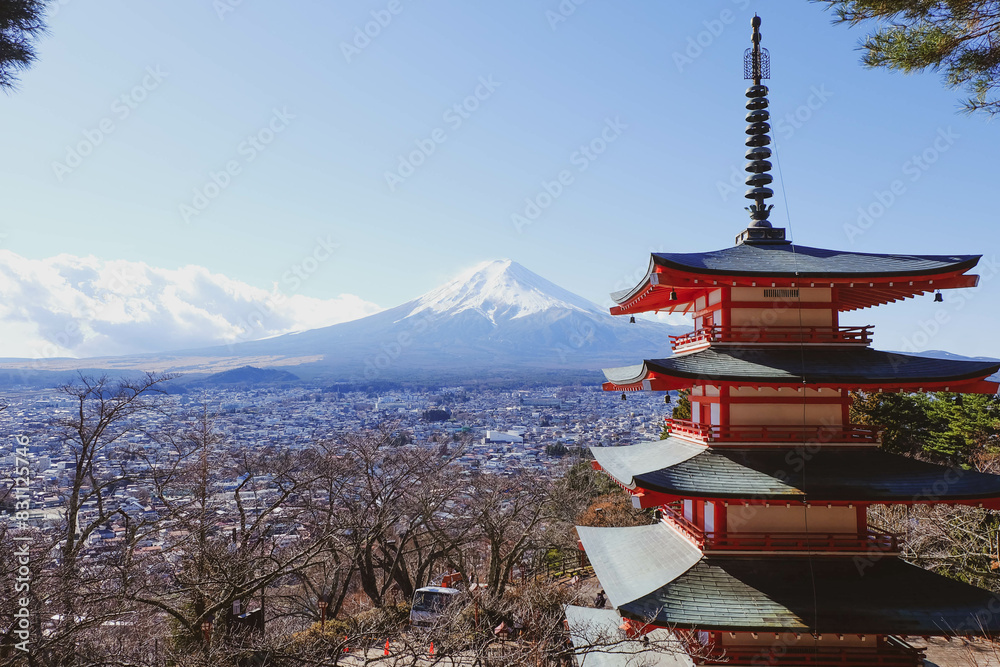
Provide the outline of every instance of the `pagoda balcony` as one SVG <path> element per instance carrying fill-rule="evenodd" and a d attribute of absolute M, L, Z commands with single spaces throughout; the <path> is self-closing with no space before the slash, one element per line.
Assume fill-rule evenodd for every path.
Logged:
<path fill-rule="evenodd" d="M 777 641 L 775 647 L 745 646 L 736 646 L 717 649 L 702 657 L 695 657 L 695 665 L 730 665 L 734 666 L 771 665 L 830 667 L 919 667 L 925 664 L 923 650 L 911 647 L 900 639 L 876 648 L 798 648 L 785 646 Z"/>
<path fill-rule="evenodd" d="M 857 424 L 829 425 L 709 425 L 686 420 L 667 418 L 666 422 L 670 430 L 670 435 L 702 443 L 823 443 L 878 444 L 879 428 Z"/>
<path fill-rule="evenodd" d="M 661 508 L 662 520 L 680 532 L 706 553 L 761 552 L 811 552 L 863 554 L 898 555 L 900 551 L 898 534 L 869 529 L 861 533 L 831 533 L 815 532 L 805 533 L 783 532 L 706 532 L 683 516 L 677 509 L 668 505 Z"/>
<path fill-rule="evenodd" d="M 833 345 L 871 345 L 873 326 L 853 327 L 737 327 L 713 325 L 690 333 L 678 336 L 670 336 L 673 351 L 680 353 L 702 349 L 712 344 L 761 344 L 778 345 L 782 344 Z"/>

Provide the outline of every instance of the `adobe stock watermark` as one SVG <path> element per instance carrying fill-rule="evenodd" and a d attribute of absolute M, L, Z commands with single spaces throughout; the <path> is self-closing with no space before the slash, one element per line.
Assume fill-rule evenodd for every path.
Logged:
<path fill-rule="evenodd" d="M 23 380 L 33 371 L 44 370 L 46 361 L 54 358 L 72 355 L 74 348 L 86 339 L 87 333 L 87 324 L 96 320 L 109 311 L 117 311 L 119 304 L 114 303 L 114 299 L 91 299 L 85 309 L 66 318 L 66 322 L 60 330 L 54 333 L 47 332 L 45 338 L 37 344 L 32 345 L 32 354 L 28 363 L 15 370 Z M 110 270 L 111 277 L 107 284 L 107 290 L 113 296 L 118 297 L 118 293 L 141 276 L 133 272 L 130 264 L 123 267 L 119 264 Z"/>
<path fill-rule="evenodd" d="M 722 10 L 716 18 L 701 22 L 705 29 L 692 36 L 688 36 L 685 48 L 681 51 L 673 51 L 672 58 L 679 73 L 683 73 L 685 67 L 692 64 L 722 35 L 726 28 L 736 20 L 736 14 L 729 8 Z M 739 10 L 746 11 L 750 5 L 750 0 L 732 0 Z"/>
<path fill-rule="evenodd" d="M 232 13 L 243 4 L 245 0 L 213 0 L 213 7 L 220 21 L 224 21 L 227 15 Z"/>
<path fill-rule="evenodd" d="M 589 342 L 593 341 L 596 330 L 593 324 L 589 322 L 584 322 L 573 329 L 567 340 L 567 343 L 559 343 L 553 348 L 559 357 L 559 363 L 564 364 L 568 363 L 570 354 L 579 351 Z"/>
<path fill-rule="evenodd" d="M 919 153 L 913 155 L 901 165 L 901 171 L 906 180 L 896 179 L 889 183 L 885 190 L 876 190 L 873 194 L 873 200 L 866 206 L 858 207 L 858 217 L 854 223 L 844 223 L 843 230 L 849 242 L 854 245 L 857 238 L 867 232 L 907 191 L 907 182 L 915 183 L 953 146 L 960 137 L 950 126 L 946 128 L 939 128 L 935 137 L 926 148 Z"/>
<path fill-rule="evenodd" d="M 974 300 L 979 291 L 966 289 L 951 291 L 946 301 L 942 304 L 938 304 L 933 317 L 922 320 L 918 323 L 918 329 L 902 339 L 899 350 L 905 353 L 916 353 L 927 349 L 928 345 L 952 319 L 952 313 L 962 310 L 967 303 Z M 982 271 L 979 284 L 980 287 L 989 282 L 1000 272 L 1000 265 L 995 255 L 982 259 Z"/>
<path fill-rule="evenodd" d="M 49 0 L 48 5 L 46 8 L 47 18 L 50 19 L 58 14 L 62 8 L 70 4 L 73 0 Z"/>
<path fill-rule="evenodd" d="M 370 46 L 374 39 L 378 38 L 383 32 L 405 8 L 401 0 L 390 0 L 383 9 L 370 11 L 372 20 L 355 27 L 353 38 L 349 42 L 341 41 L 340 49 L 348 64 Z"/>
<path fill-rule="evenodd" d="M 331 235 L 316 237 L 313 248 L 300 259 L 292 264 L 281 276 L 281 284 L 288 292 L 284 292 L 276 287 L 265 301 L 236 323 L 239 330 L 234 339 L 228 344 L 231 350 L 235 344 L 254 339 L 255 332 L 262 332 L 268 319 L 273 316 L 275 310 L 317 273 L 323 265 L 331 259 L 340 245 L 332 240 Z"/>
<path fill-rule="evenodd" d="M 834 94 L 828 90 L 824 83 L 817 86 L 810 86 L 810 92 L 803 103 L 797 106 L 794 111 L 787 113 L 780 117 L 772 115 L 769 121 L 776 139 L 787 141 L 791 139 L 799 129 L 809 122 Z M 744 182 L 749 173 L 733 165 L 730 170 L 730 176 L 728 181 L 716 181 L 716 187 L 722 202 L 728 201 L 730 196 L 743 192 L 747 187 Z"/>
<path fill-rule="evenodd" d="M 565 23 L 578 10 L 576 9 L 587 2 L 586 0 L 561 0 L 554 10 L 546 10 L 545 17 L 549 24 L 552 31 L 555 31 L 561 23 Z"/>
<path fill-rule="evenodd" d="M 66 145 L 63 161 L 53 161 L 52 170 L 58 181 L 62 182 L 66 177 L 82 165 L 84 161 L 118 129 L 119 124 L 127 120 L 140 105 L 147 100 L 150 94 L 157 89 L 169 75 L 157 65 L 147 67 L 140 82 L 114 100 L 110 106 L 110 114 L 99 120 L 93 127 L 85 128 L 82 132 L 83 138 L 75 143 Z"/>
<path fill-rule="evenodd" d="M 236 157 L 227 161 L 219 171 L 210 171 L 208 179 L 203 185 L 194 188 L 192 200 L 179 204 L 179 213 L 184 223 L 188 224 L 207 209 L 211 203 L 221 195 L 232 183 L 234 178 L 242 173 L 244 167 L 253 162 L 273 143 L 278 136 L 286 130 L 295 116 L 288 111 L 287 106 L 280 109 L 273 109 L 271 118 L 257 132 L 246 137 L 236 148 Z"/>
<path fill-rule="evenodd" d="M 408 153 L 398 155 L 396 170 L 385 170 L 384 177 L 390 192 L 395 192 L 397 188 L 416 172 L 448 137 L 448 131 L 443 127 L 436 127 L 425 138 L 414 140 L 415 148 Z M 489 99 L 502 84 L 494 80 L 493 75 L 479 77 L 478 83 L 473 92 L 444 111 L 441 119 L 451 131 L 456 131 L 480 108 L 482 103 Z"/>
<path fill-rule="evenodd" d="M 555 201 L 563 195 L 567 188 L 575 183 L 576 177 L 573 169 L 567 168 L 559 171 L 552 180 L 542 180 L 538 192 L 524 199 L 525 205 L 519 212 L 512 213 L 510 217 L 512 225 L 518 233 L 523 233 L 525 227 L 534 224 L 545 210 L 551 207 Z M 628 125 L 623 123 L 617 115 L 614 119 L 606 118 L 603 128 L 594 138 L 578 147 L 569 157 L 570 166 L 575 167 L 575 173 L 584 173 L 599 157 L 605 153 L 610 145 L 618 140 Z"/>
<path fill-rule="evenodd" d="M 20 435 L 15 437 L 14 452 L 15 462 L 12 486 L 15 503 L 14 517 L 17 533 L 13 537 L 16 547 L 12 553 L 17 565 L 14 586 L 15 611 L 12 632 L 19 641 L 15 643 L 16 650 L 27 653 L 31 634 L 30 629 L 31 623 L 30 606 L 31 568 L 30 547 L 33 540 L 29 521 L 31 505 L 31 476 L 29 454 L 30 439 L 26 436 Z"/>
<path fill-rule="evenodd" d="M 378 352 L 367 357 L 364 362 L 364 378 L 369 381 L 377 379 L 381 374 L 393 365 L 414 342 L 414 336 L 426 330 L 429 325 L 429 317 L 422 316 L 418 318 L 414 317 L 408 330 L 397 333 L 394 339 L 382 344 Z"/>

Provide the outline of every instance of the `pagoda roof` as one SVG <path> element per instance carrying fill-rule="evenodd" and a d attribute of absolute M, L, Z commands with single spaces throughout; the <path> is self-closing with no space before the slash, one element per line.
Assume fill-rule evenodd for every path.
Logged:
<path fill-rule="evenodd" d="M 660 626 L 703 630 L 924 635 L 965 634 L 1000 634 L 1000 614 L 992 613 L 999 601 L 991 592 L 932 573 L 893 557 L 862 559 L 847 557 L 813 558 L 798 556 L 736 557 L 701 556 L 690 566 L 670 554 L 690 552 L 677 544 L 688 540 L 664 524 L 634 528 L 577 528 L 582 543 L 609 599 L 623 617 Z M 668 557 L 658 559 L 635 547 L 654 542 L 666 550 Z"/>
<path fill-rule="evenodd" d="M 1000 362 L 942 359 L 878 351 L 867 348 L 741 348 L 712 348 L 666 358 L 646 360 L 641 364 L 604 370 L 608 382 L 603 386 L 607 390 L 666 390 L 686 388 L 694 384 L 712 384 L 725 383 L 742 386 L 826 385 L 849 389 L 919 389 L 995 393 L 998 387 L 996 382 L 980 382 L 986 377 L 1000 370 Z"/>
<path fill-rule="evenodd" d="M 831 250 L 791 244 L 759 244 L 743 243 L 730 248 L 700 253 L 653 253 L 645 276 L 635 287 L 612 293 L 611 297 L 619 305 L 611 309 L 612 314 L 658 310 L 686 312 L 692 308 L 693 300 L 707 289 L 715 286 L 804 287 L 835 287 L 835 301 L 839 310 L 852 310 L 908 298 L 933 290 L 976 286 L 978 276 L 964 274 L 978 263 L 981 255 L 922 255 L 865 253 Z M 676 291 L 670 299 L 667 294 Z"/>
<path fill-rule="evenodd" d="M 592 447 L 591 451 L 601 468 L 629 489 L 639 489 L 677 497 L 816 502 L 967 502 L 1000 498 L 1000 476 L 925 462 L 873 448 L 823 446 L 706 448 L 674 438 L 624 447 Z"/>
<path fill-rule="evenodd" d="M 755 276 L 789 276 L 803 278 L 857 277 L 877 276 L 888 277 L 919 276 L 973 268 L 978 262 L 982 255 L 918 255 L 863 253 L 816 248 L 791 244 L 783 245 L 762 245 L 741 244 L 725 249 L 700 253 L 652 253 L 652 265 L 711 274 Z"/>

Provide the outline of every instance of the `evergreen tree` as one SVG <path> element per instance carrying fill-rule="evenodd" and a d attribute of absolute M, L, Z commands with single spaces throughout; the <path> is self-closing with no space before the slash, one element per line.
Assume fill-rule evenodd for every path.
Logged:
<path fill-rule="evenodd" d="M 983 457 L 995 455 L 1000 447 L 1000 397 L 985 395 L 938 392 L 933 394 L 877 393 L 855 393 L 851 411 L 851 422 L 883 428 L 881 435 L 883 449 L 892 452 L 927 458 L 954 465 L 970 466 Z"/>
<path fill-rule="evenodd" d="M 1000 100 L 996 94 L 1000 81 L 1000 4 L 992 0 L 813 0 L 826 4 L 835 14 L 835 23 L 856 24 L 873 23 L 873 31 L 861 40 L 862 64 L 872 68 L 880 67 L 906 72 L 941 71 L 948 87 L 963 88 L 971 96 L 964 101 L 965 112 L 983 111 L 991 115 L 1000 113 Z"/>
<path fill-rule="evenodd" d="M 44 17 L 45 0 L 3 0 L 0 4 L 0 90 L 10 91 L 15 87 L 18 73 L 28 68 L 35 60 L 35 42 L 38 36 L 45 31 Z"/>
<path fill-rule="evenodd" d="M 679 390 L 677 403 L 672 411 L 672 418 L 683 420 L 690 420 L 692 415 L 690 397 L 690 389 Z"/>

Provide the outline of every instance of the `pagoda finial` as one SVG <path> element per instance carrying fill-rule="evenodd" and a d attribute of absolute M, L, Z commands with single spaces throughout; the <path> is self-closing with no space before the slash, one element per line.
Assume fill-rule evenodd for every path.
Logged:
<path fill-rule="evenodd" d="M 747 138 L 745 143 L 749 150 L 744 157 L 750 161 L 745 168 L 749 175 L 744 183 L 752 188 L 745 193 L 745 197 L 755 202 L 746 208 L 750 212 L 751 222 L 747 229 L 737 237 L 737 243 L 753 242 L 778 243 L 785 242 L 783 229 L 773 229 L 767 218 L 773 206 L 764 203 L 773 196 L 773 191 L 767 186 L 773 181 L 770 174 L 771 164 L 768 160 L 772 152 L 767 146 L 771 143 L 767 94 L 769 89 L 760 82 L 770 76 L 769 52 L 761 46 L 760 17 L 755 14 L 752 20 L 752 47 L 745 50 L 744 58 L 744 79 L 753 80 L 753 85 L 745 91 L 748 99 L 746 106 L 747 112 L 746 120 L 749 124 L 746 129 Z"/>

